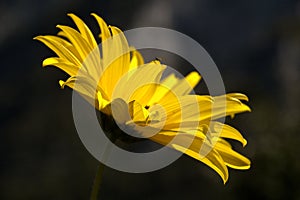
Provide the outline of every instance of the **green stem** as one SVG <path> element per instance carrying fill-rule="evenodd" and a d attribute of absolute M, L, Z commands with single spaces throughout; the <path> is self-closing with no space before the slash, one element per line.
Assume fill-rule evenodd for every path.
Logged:
<path fill-rule="evenodd" d="M 102 181 L 103 174 L 105 166 L 101 161 L 98 168 L 96 174 L 92 188 L 92 190 L 90 200 L 97 200 L 99 191 Z M 107 160 L 108 157 L 111 150 L 111 148 L 117 139 L 118 138 L 113 135 L 115 134 L 110 134 L 111 138 L 112 145 L 110 142 L 110 145 L 108 144 L 103 155 L 103 161 Z"/>
<path fill-rule="evenodd" d="M 100 164 L 96 173 L 96 174 L 92 188 L 92 190 L 90 200 L 97 200 L 98 193 L 102 180 L 103 173 L 105 165 L 104 164 L 100 162 Z"/>

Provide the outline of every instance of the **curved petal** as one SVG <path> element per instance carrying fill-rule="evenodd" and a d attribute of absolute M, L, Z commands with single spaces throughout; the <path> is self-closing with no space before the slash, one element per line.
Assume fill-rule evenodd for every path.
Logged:
<path fill-rule="evenodd" d="M 63 58 L 76 65 L 80 66 L 81 64 L 81 62 L 77 56 L 74 52 L 75 50 L 72 51 L 70 48 L 70 44 L 61 38 L 54 36 L 38 36 L 33 39 L 35 39 L 40 41 L 50 48 L 50 49 L 56 53 L 58 57 Z"/>
<path fill-rule="evenodd" d="M 222 179 L 224 184 L 227 182 L 229 176 L 227 167 L 226 166 L 222 158 L 219 154 L 219 153 L 213 150 L 208 153 L 205 157 L 201 157 L 199 153 L 189 149 L 184 148 L 179 145 L 174 144 L 173 147 L 173 148 L 186 154 L 187 155 L 191 156 L 193 158 L 202 162 L 214 170 L 219 174 Z"/>
<path fill-rule="evenodd" d="M 141 54 L 139 53 L 141 52 L 139 52 L 133 48 L 132 48 L 131 52 L 131 56 L 130 61 L 129 71 L 135 69 L 139 66 L 143 65 L 144 64 L 144 60 Z"/>
<path fill-rule="evenodd" d="M 246 170 L 244 169 L 249 169 L 251 163 L 249 159 L 233 150 L 226 145 L 222 144 L 224 143 L 219 143 L 217 142 L 214 147 L 219 153 L 223 159 L 226 165 L 232 168 L 237 169 Z"/>
<path fill-rule="evenodd" d="M 92 33 L 85 23 L 78 17 L 75 15 L 71 13 L 67 15 L 70 16 L 78 28 L 82 36 L 89 44 L 92 48 L 93 49 L 98 47 L 97 43 Z"/>
<path fill-rule="evenodd" d="M 133 100 L 135 100 L 145 106 L 146 106 L 151 96 L 152 96 L 156 89 L 156 83 L 159 82 L 162 73 L 165 67 L 159 64 L 153 63 L 149 63 L 134 70 L 130 73 L 130 77 L 126 76 L 122 77 L 117 84 L 115 90 L 114 88 L 113 98 L 121 98 L 129 102 Z M 147 76 L 144 75 L 147 74 Z"/>
<path fill-rule="evenodd" d="M 121 30 L 115 27 L 108 26 L 112 33 L 112 37 L 108 38 L 102 43 L 102 47 L 106 49 L 109 53 L 102 58 L 103 68 L 103 72 L 100 78 L 99 84 L 104 90 L 110 98 L 111 98 L 116 85 L 122 76 L 126 75 L 129 70 L 130 64 L 130 49 L 128 45 L 127 41 L 124 35 Z"/>
<path fill-rule="evenodd" d="M 167 113 L 166 118 L 166 126 L 176 124 L 184 123 L 185 121 L 190 122 L 209 123 L 209 121 L 218 119 L 219 118 L 239 113 L 244 112 L 250 111 L 250 108 L 237 99 L 233 98 L 226 98 L 226 96 L 220 97 L 213 97 L 201 95 L 185 95 L 187 96 L 177 97 L 177 99 L 171 98 L 167 101 L 160 103 Z"/>
<path fill-rule="evenodd" d="M 79 69 L 79 67 L 75 65 L 74 64 L 69 62 L 62 58 L 59 58 L 51 57 L 44 60 L 42 65 L 43 67 L 48 66 L 50 65 L 55 66 L 64 71 L 71 76 L 75 76 L 77 73 Z"/>
<path fill-rule="evenodd" d="M 104 41 L 111 37 L 111 34 L 105 21 L 100 17 L 96 14 L 94 13 L 90 14 L 95 18 L 100 28 L 101 34 L 100 34 L 102 50 L 102 58 L 108 56 L 109 52 L 108 47 L 104 45 L 103 46 Z"/>
<path fill-rule="evenodd" d="M 233 139 L 238 141 L 242 143 L 243 146 L 246 146 L 247 142 L 246 138 L 245 140 L 244 138 L 238 130 L 226 124 L 223 124 L 219 122 L 215 121 L 214 121 L 209 125 L 211 126 L 213 130 L 211 134 L 211 136 L 216 137 L 220 137 L 224 138 Z"/>
<path fill-rule="evenodd" d="M 163 103 L 170 100 L 174 94 L 177 96 L 181 96 L 188 95 L 198 83 L 200 81 L 201 77 L 197 72 L 190 72 L 185 78 L 181 79 L 177 78 L 174 74 L 169 75 L 165 80 L 161 82 L 161 91 L 158 95 L 153 97 L 152 104 L 158 102 Z"/>
<path fill-rule="evenodd" d="M 61 25 L 57 25 L 57 27 L 63 31 L 66 35 L 67 37 L 78 52 L 82 62 L 83 61 L 84 61 L 87 56 L 93 49 L 82 36 L 79 32 L 74 29 L 70 27 Z"/>
<path fill-rule="evenodd" d="M 193 158 L 202 162 L 210 167 L 216 171 L 221 177 L 224 183 L 228 180 L 228 170 L 225 164 L 225 163 L 219 153 L 214 149 L 210 147 L 208 147 L 207 144 L 203 143 L 203 138 L 199 137 L 194 137 L 196 138 L 191 137 L 191 135 L 187 134 L 179 134 L 175 136 L 172 136 L 173 132 L 169 133 L 168 131 L 164 131 L 166 132 L 161 132 L 151 137 L 151 141 L 152 140 L 159 143 L 163 145 L 167 145 Z M 203 149 L 207 149 L 207 151 L 202 156 L 201 152 Z M 206 146 L 209 148 L 205 148 Z"/>

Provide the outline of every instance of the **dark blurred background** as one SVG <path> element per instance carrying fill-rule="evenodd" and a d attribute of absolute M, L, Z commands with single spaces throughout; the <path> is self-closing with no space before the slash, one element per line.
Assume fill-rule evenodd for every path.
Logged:
<path fill-rule="evenodd" d="M 0 4 L 0 44 L 1 66 L 0 83 L 1 93 L 0 104 L 1 108 L 0 171 L 0 199 L 18 200 L 19 199 L 88 199 L 98 163 L 87 151 L 78 137 L 73 122 L 71 104 L 71 90 L 60 90 L 58 80 L 68 77 L 56 68 L 42 68 L 42 59 L 54 55 L 47 47 L 31 38 L 41 34 L 57 34 L 56 24 L 74 25 L 65 14 L 72 12 L 78 15 L 98 33 L 95 21 L 89 16 L 91 12 L 99 13 L 109 24 L 118 26 L 123 30 L 144 26 L 158 26 L 174 29 L 190 36 L 201 44 L 209 53 L 216 63 L 223 77 L 227 92 L 243 92 L 249 96 L 252 113 L 237 115 L 234 120 L 228 119 L 228 123 L 238 128 L 248 140 L 248 145 L 244 149 L 237 145 L 239 151 L 251 158 L 252 166 L 250 170 L 244 171 L 230 170 L 230 178 L 225 186 L 219 177 L 213 170 L 185 155 L 169 166 L 156 172 L 141 174 L 129 174 L 106 168 L 100 193 L 100 199 L 265 199 L 300 199 L 300 160 L 300 123 L 299 87 L 300 71 L 300 1 L 292 0 L 241 1 L 191 0 L 155 0 L 149 1 L 127 0 L 97 0 L 86 1 L 56 0 L 49 1 L 27 0 L 2 0 Z M 183 71 L 189 71 L 183 66 L 176 66 Z"/>

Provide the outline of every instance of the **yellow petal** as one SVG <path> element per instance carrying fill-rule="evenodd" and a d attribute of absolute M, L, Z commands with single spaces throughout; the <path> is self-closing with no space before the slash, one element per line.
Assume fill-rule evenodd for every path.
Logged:
<path fill-rule="evenodd" d="M 114 93 L 113 98 L 122 98 L 127 101 L 129 102 L 133 100 L 135 100 L 142 104 L 142 105 L 146 106 L 149 100 L 151 95 L 155 92 L 156 84 L 154 83 L 158 83 L 160 79 L 162 73 L 165 68 L 164 66 L 155 64 L 154 63 L 150 63 L 136 69 L 131 73 L 129 78 L 125 76 L 121 78 L 116 86 Z M 147 74 L 147 76 L 144 75 Z"/>
<path fill-rule="evenodd" d="M 75 90 L 80 94 L 87 96 L 92 99 L 95 99 L 96 95 L 95 89 L 94 89 L 89 81 L 90 80 L 83 77 L 71 77 L 64 81 L 60 80 L 59 83 L 62 88 L 63 88 L 66 86 L 67 86 Z M 94 100 L 93 101 L 94 103 Z"/>
<path fill-rule="evenodd" d="M 67 26 L 63 26 L 59 25 L 57 27 L 61 29 L 65 34 L 77 51 L 79 55 L 82 62 L 82 67 L 87 71 L 90 76 L 91 79 L 94 79 L 96 82 L 99 78 L 101 70 L 101 66 L 98 51 L 93 49 L 83 37 L 81 34 L 74 29 Z"/>
<path fill-rule="evenodd" d="M 232 148 L 232 146 L 229 142 L 222 138 L 211 138 L 211 140 L 216 140 L 217 143 L 220 143 L 228 147 L 228 148 Z M 215 142 L 215 141 L 210 142 L 213 143 L 214 146 Z"/>
<path fill-rule="evenodd" d="M 111 104 L 111 108 L 112 110 L 113 116 L 115 120 L 118 124 L 127 124 L 125 123 L 131 120 L 131 116 L 130 116 L 128 104 L 122 99 L 118 98 L 119 99 L 114 99 Z"/>
<path fill-rule="evenodd" d="M 187 95 L 188 95 L 198 83 L 200 81 L 201 77 L 197 72 L 191 72 L 191 73 L 186 76 L 186 77 L 182 79 L 174 86 L 173 85 L 172 92 L 180 96 Z"/>
<path fill-rule="evenodd" d="M 113 60 L 119 61 L 115 63 L 120 69 L 119 68 L 121 76 L 129 70 L 130 60 L 130 49 L 126 38 L 122 31 L 118 28 L 113 26 L 109 26 L 109 28 L 112 34 L 111 42 L 108 43 L 108 45 L 112 45 L 107 47 L 111 48 L 111 49 L 109 57 L 114 58 L 110 61 L 115 61 Z"/>
<path fill-rule="evenodd" d="M 166 78 L 161 81 L 162 85 L 164 85 L 166 87 L 171 89 L 173 87 L 178 83 L 180 79 L 175 76 L 175 74 L 170 74 L 170 75 L 166 77 Z"/>
<path fill-rule="evenodd" d="M 251 110 L 247 105 L 243 104 L 240 100 L 244 100 L 246 96 L 245 95 L 241 95 L 231 96 L 233 94 L 227 94 L 225 95 L 214 97 L 213 113 L 211 115 L 212 119 L 216 119 L 227 116 L 233 116 L 236 114 L 243 112 L 250 112 Z"/>
<path fill-rule="evenodd" d="M 216 143 L 214 147 L 219 153 L 223 159 L 227 166 L 228 166 L 235 169 L 240 169 L 242 170 L 249 169 L 251 163 L 249 159 L 233 150 L 227 146 L 222 143 Z"/>
<path fill-rule="evenodd" d="M 87 84 L 85 84 L 79 83 L 79 81 L 75 84 L 76 79 L 75 79 L 72 77 L 71 77 L 66 81 L 64 81 L 60 80 L 59 83 L 62 89 L 63 88 L 66 86 L 70 87 L 72 89 L 80 94 L 88 103 L 94 107 L 99 110 L 102 109 L 98 106 L 101 105 L 100 102 L 97 102 L 96 92 L 87 86 Z"/>
<path fill-rule="evenodd" d="M 235 98 L 239 100 L 249 101 L 248 97 L 244 94 L 238 93 L 230 93 L 226 95 L 229 97 L 234 98 Z"/>
<path fill-rule="evenodd" d="M 63 31 L 74 46 L 77 51 L 78 51 L 82 61 L 83 60 L 87 57 L 87 56 L 93 49 L 82 36 L 81 34 L 74 29 L 70 27 L 61 25 L 57 25 L 57 27 Z"/>
<path fill-rule="evenodd" d="M 216 151 L 212 150 L 204 157 L 201 157 L 199 153 L 189 149 L 184 148 L 179 145 L 174 144 L 173 147 L 173 148 L 186 154 L 187 155 L 191 156 L 193 158 L 202 162 L 214 170 L 219 174 L 222 179 L 224 184 L 227 182 L 229 174 L 228 175 L 228 170 L 221 156 Z"/>
<path fill-rule="evenodd" d="M 130 65 L 129 70 L 131 70 L 135 69 L 139 66 L 143 65 L 144 64 L 144 60 L 141 54 L 137 50 L 133 49 L 132 51 L 131 49 L 131 54 Z"/>
<path fill-rule="evenodd" d="M 58 37 L 54 36 L 36 36 L 38 37 L 33 38 L 42 42 L 57 54 L 58 57 L 63 58 L 76 65 L 80 66 L 81 64 L 80 60 L 76 56 L 70 49 L 70 46 L 72 45 L 69 44 L 64 40 Z"/>
<path fill-rule="evenodd" d="M 78 17 L 75 15 L 71 13 L 72 14 L 68 14 L 68 16 L 70 16 L 75 23 L 79 30 L 83 38 L 88 42 L 92 49 L 97 48 L 97 46 L 98 46 L 96 41 L 92 33 L 85 23 Z"/>
<path fill-rule="evenodd" d="M 129 104 L 129 110 L 131 117 L 134 123 L 135 122 L 146 122 L 149 115 L 149 112 L 140 104 L 136 101 L 131 101 Z"/>
<path fill-rule="evenodd" d="M 55 66 L 69 74 L 71 76 L 75 76 L 77 73 L 79 69 L 79 67 L 73 64 L 62 58 L 58 58 L 52 57 L 50 58 L 48 58 L 43 61 L 43 67 L 51 65 Z"/>
<path fill-rule="evenodd" d="M 100 17 L 96 14 L 94 13 L 90 14 L 95 18 L 100 28 L 101 34 L 101 39 L 102 43 L 107 39 L 111 37 L 111 35 L 107 25 L 105 21 Z M 103 56 L 101 57 L 108 56 L 104 54 L 105 55 L 101 55 Z"/>
<path fill-rule="evenodd" d="M 157 107 L 157 111 L 162 114 L 160 115 L 166 116 L 162 119 L 166 121 L 164 129 L 170 129 L 169 125 L 182 123 L 186 121 L 190 122 L 199 122 L 201 119 L 202 115 L 201 111 L 206 107 L 210 106 L 212 101 L 211 97 L 209 96 L 191 95 L 187 95 L 185 96 L 181 96 L 170 99 L 169 100 L 158 104 L 162 107 Z M 197 127 L 190 127 L 195 129 L 197 128 L 199 123 L 196 124 L 194 123 Z"/>
<path fill-rule="evenodd" d="M 61 29 L 65 34 L 77 51 L 80 57 L 81 62 L 85 61 L 86 62 L 85 60 L 89 54 L 94 50 L 82 36 L 81 34 L 74 29 L 67 26 L 57 25 L 57 27 Z M 87 71 L 91 74 L 93 74 L 93 71 L 95 67 L 90 67 L 85 70 Z M 93 66 L 98 65 L 96 59 L 92 58 L 93 60 Z M 92 72 L 89 72 L 90 71 Z"/>
<path fill-rule="evenodd" d="M 100 28 L 101 48 L 101 55 L 102 59 L 105 58 L 109 57 L 110 55 L 111 47 L 114 45 L 106 45 L 108 44 L 104 42 L 108 39 L 111 38 L 111 34 L 107 25 L 105 21 L 100 17 L 96 14 L 94 13 L 90 14 L 95 18 Z M 101 66 L 103 67 L 101 71 L 105 70 L 103 68 L 108 66 Z M 105 63 L 108 64 L 110 63 Z"/>
<path fill-rule="evenodd" d="M 95 74 L 96 78 L 94 79 L 98 78 L 98 77 L 102 71 L 100 62 L 100 51 L 98 47 L 98 45 L 92 33 L 85 23 L 79 18 L 76 15 L 72 14 L 68 14 L 68 16 L 70 16 L 75 23 L 79 30 L 81 35 L 86 41 L 91 48 L 92 50 L 92 52 L 90 52 L 89 59 L 91 60 L 91 64 L 94 60 L 93 66 L 89 66 L 89 68 L 94 68 L 96 69 L 88 70 L 93 74 Z"/>
<path fill-rule="evenodd" d="M 167 93 L 169 93 L 168 99 L 178 98 L 175 96 L 177 95 L 172 92 L 170 92 L 172 88 L 179 80 L 174 74 L 170 74 L 170 75 L 160 82 L 160 84 L 158 84 L 155 92 L 148 102 L 148 106 L 150 106 L 160 102 L 162 98 L 166 96 Z"/>
<path fill-rule="evenodd" d="M 186 76 L 186 77 L 180 80 L 176 81 L 176 85 L 175 83 L 172 87 L 160 100 L 162 103 L 169 100 L 171 98 L 172 94 L 173 93 L 177 95 L 177 96 L 181 96 L 189 94 L 198 83 L 200 81 L 201 77 L 197 72 L 191 72 L 191 73 Z M 173 82 L 175 82 L 174 80 Z"/>
<path fill-rule="evenodd" d="M 83 76 L 73 76 L 69 78 L 65 81 L 60 81 L 59 83 L 63 89 L 66 85 L 67 86 L 78 92 L 80 94 L 85 97 L 88 97 L 88 102 L 92 105 L 94 106 L 97 105 L 96 108 L 98 109 L 102 109 L 97 106 L 101 104 L 102 103 L 97 102 L 99 97 L 99 94 L 96 93 L 100 92 L 101 94 L 101 99 L 103 102 L 103 106 L 106 106 L 108 101 L 107 97 L 102 88 L 98 87 L 95 87 L 95 84 L 87 75 L 81 74 Z"/>
<path fill-rule="evenodd" d="M 99 110 L 102 110 L 109 105 L 109 102 L 105 99 L 103 98 L 101 92 L 99 91 L 97 91 L 97 97 L 98 103 L 99 107 L 98 105 Z"/>
<path fill-rule="evenodd" d="M 203 143 L 203 139 L 202 139 L 198 137 L 192 138 L 191 135 L 186 134 L 182 134 L 176 135 L 175 139 L 174 136 L 168 136 L 173 134 L 173 132 L 170 133 L 172 134 L 165 132 L 161 132 L 151 137 L 151 141 L 152 140 L 159 143 L 163 145 L 167 145 L 179 151 L 184 153 L 189 156 L 204 163 L 216 171 L 221 177 L 224 183 L 228 180 L 228 170 L 222 158 L 217 151 Z M 200 148 L 205 149 L 207 149 L 207 152 L 205 152 L 204 156 L 201 155 Z"/>
<path fill-rule="evenodd" d="M 184 118 L 181 120 L 192 121 L 205 121 L 214 120 L 218 119 L 222 117 L 233 115 L 238 113 L 250 111 L 250 108 L 239 100 L 235 98 L 228 97 L 225 95 L 221 95 L 223 96 L 213 97 L 213 101 L 209 102 L 204 102 L 200 105 L 198 111 L 194 105 L 195 110 L 194 111 L 189 108 L 190 112 L 191 110 L 189 118 Z M 180 120 L 179 116 L 177 115 L 173 115 L 169 122 L 176 122 Z M 200 110 L 200 113 L 196 113 L 199 112 Z M 179 106 L 181 105 L 176 105 Z"/>
<path fill-rule="evenodd" d="M 197 73 L 199 72 L 194 72 L 196 71 L 189 73 L 185 78 L 185 79 L 189 84 L 191 87 L 192 88 L 193 88 L 198 84 L 201 79 L 201 76 Z M 187 94 L 191 91 L 188 92 L 184 94 Z"/>
<path fill-rule="evenodd" d="M 210 122 L 212 123 L 210 124 L 213 129 L 213 132 L 210 134 L 214 137 L 220 137 L 237 140 L 238 141 L 242 143 L 244 147 L 247 143 L 247 140 L 243 138 L 239 131 L 232 127 L 226 124 L 223 124 L 219 122 L 215 121 L 214 122 Z"/>
<path fill-rule="evenodd" d="M 130 63 L 130 50 L 126 39 L 124 35 L 120 30 L 115 27 L 110 27 L 113 36 L 110 38 L 105 40 L 102 44 L 103 47 L 106 47 L 109 52 L 109 54 L 105 57 L 103 57 L 103 64 L 104 70 L 101 76 L 99 84 L 105 91 L 110 98 L 111 98 L 113 92 L 117 83 L 121 78 L 124 75 L 126 75 L 129 69 Z"/>

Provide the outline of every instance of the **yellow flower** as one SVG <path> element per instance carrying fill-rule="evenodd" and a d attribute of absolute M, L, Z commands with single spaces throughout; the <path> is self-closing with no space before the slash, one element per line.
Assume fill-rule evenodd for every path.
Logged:
<path fill-rule="evenodd" d="M 55 52 L 57 56 L 48 58 L 43 61 L 43 66 L 55 66 L 64 71 L 70 76 L 66 81 L 59 81 L 61 87 L 68 86 L 79 93 L 96 108 L 107 115 L 112 115 L 117 123 L 131 128 L 138 134 L 163 145 L 167 145 L 206 164 L 217 172 L 222 178 L 225 183 L 228 179 L 228 167 L 236 169 L 248 169 L 250 165 L 250 160 L 233 150 L 230 144 L 224 139 L 232 139 L 241 142 L 244 147 L 247 142 L 235 128 L 216 120 L 226 116 L 233 116 L 238 113 L 250 111 L 249 107 L 241 101 L 248 101 L 246 94 L 234 93 L 213 97 L 205 95 L 195 95 L 189 94 L 202 78 L 197 72 L 190 73 L 183 80 L 172 74 L 162 80 L 162 74 L 166 67 L 157 60 L 149 63 L 145 63 L 140 53 L 132 47 L 129 46 L 125 37 L 121 30 L 116 27 L 107 25 L 102 18 L 92 13 L 100 27 L 101 45 L 98 49 L 98 43 L 90 30 L 82 20 L 73 14 L 69 14 L 79 30 L 67 26 L 57 25 L 60 30 L 57 36 L 37 36 L 36 39 L 42 42 Z"/>

